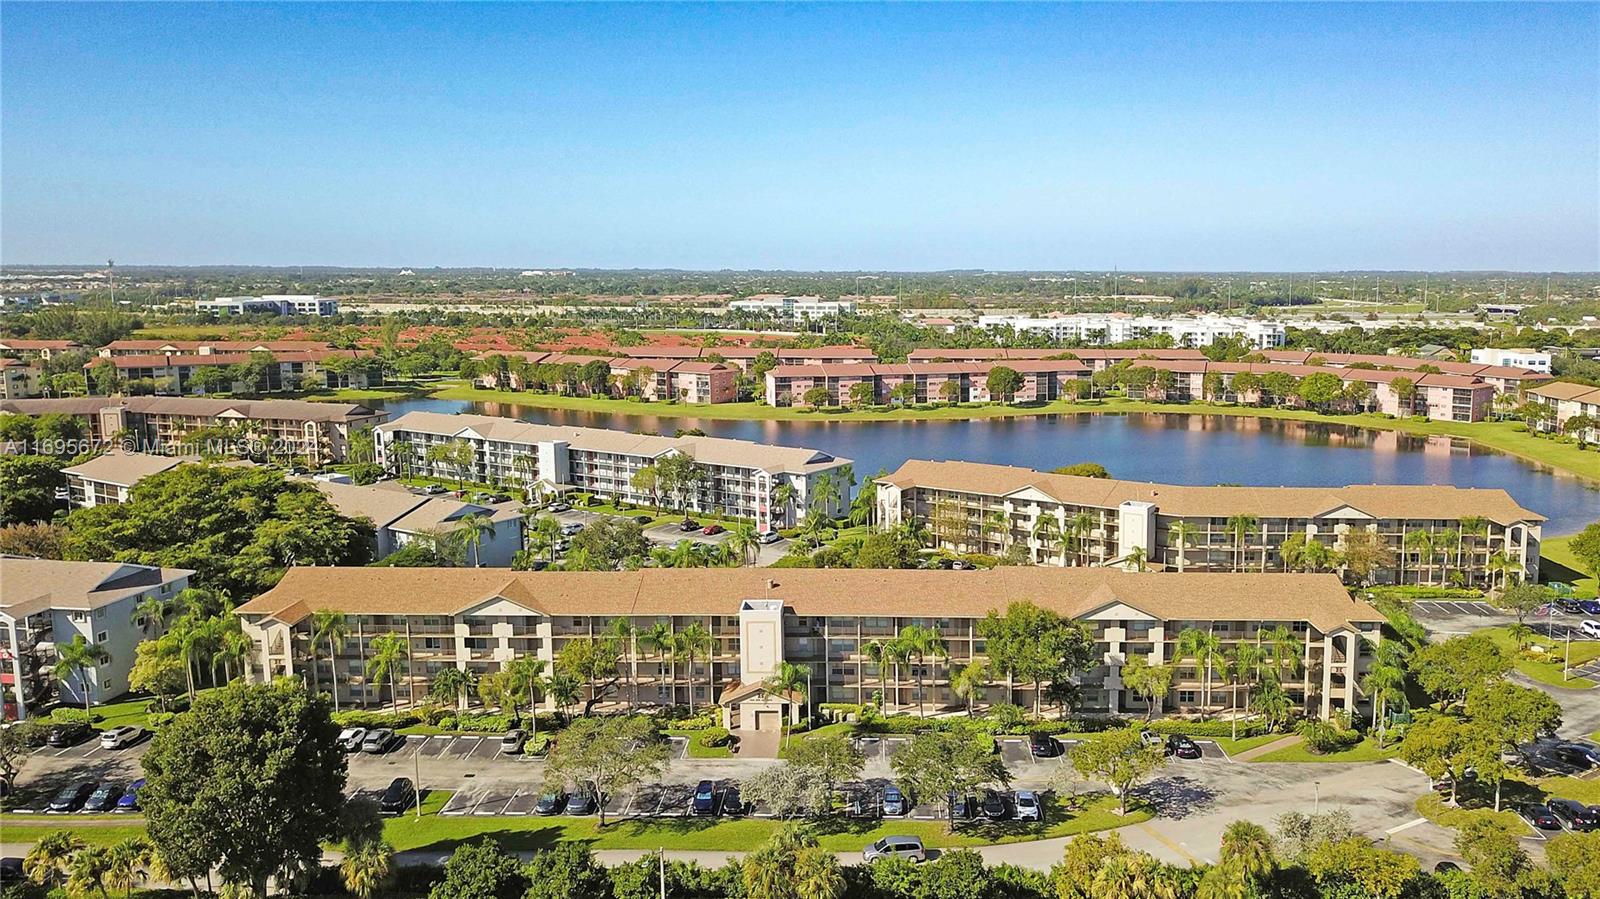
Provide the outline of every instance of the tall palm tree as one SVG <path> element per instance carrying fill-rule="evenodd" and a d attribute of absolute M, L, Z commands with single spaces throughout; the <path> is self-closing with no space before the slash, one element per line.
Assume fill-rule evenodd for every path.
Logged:
<path fill-rule="evenodd" d="M 1244 689 L 1244 714 L 1249 715 L 1250 691 L 1252 682 L 1260 676 L 1261 666 L 1267 657 L 1266 651 L 1259 645 L 1241 641 L 1227 656 L 1225 662 L 1229 677 L 1233 682 L 1233 696 L 1230 704 L 1234 707 L 1231 717 L 1233 739 L 1237 739 L 1238 709 L 1238 690 L 1241 685 Z"/>
<path fill-rule="evenodd" d="M 1415 551 L 1418 555 L 1418 566 L 1421 570 L 1420 580 L 1432 581 L 1428 573 L 1432 566 L 1432 557 L 1435 547 L 1434 538 L 1430 532 L 1420 529 L 1415 529 L 1406 533 L 1402 540 L 1402 547 L 1404 551 Z"/>
<path fill-rule="evenodd" d="M 176 609 L 175 603 L 157 596 L 151 595 L 143 598 L 136 606 L 132 614 L 132 622 L 140 627 L 141 631 L 148 635 L 163 631 L 170 617 Z"/>
<path fill-rule="evenodd" d="M 372 656 L 368 661 L 366 674 L 369 680 L 388 681 L 391 689 L 391 702 L 398 706 L 397 675 L 404 662 L 409 656 L 409 645 L 407 640 L 399 634 L 393 632 L 376 636 L 371 642 Z"/>
<path fill-rule="evenodd" d="M 936 658 L 949 656 L 943 639 L 936 629 L 918 625 L 909 625 L 903 627 L 897 639 L 902 645 L 908 658 L 915 658 L 916 664 L 914 671 L 916 680 L 919 717 L 925 717 L 925 691 L 922 673 L 922 667 L 930 656 Z"/>
<path fill-rule="evenodd" d="M 109 660 L 109 654 L 97 644 L 89 643 L 83 635 L 79 634 L 69 643 L 56 645 L 56 658 L 52 671 L 53 678 L 63 686 L 73 679 L 77 680 L 86 711 L 91 708 L 93 699 L 88 674 L 100 664 Z"/>
<path fill-rule="evenodd" d="M 151 841 L 142 837 L 131 837 L 122 840 L 109 849 L 108 868 L 105 879 L 109 887 L 120 889 L 131 899 L 135 887 L 143 883 L 149 876 L 155 856 L 155 847 Z"/>
<path fill-rule="evenodd" d="M 684 658 L 688 667 L 688 690 L 690 714 L 694 714 L 695 702 L 694 666 L 697 658 L 702 657 L 706 658 L 708 663 L 708 685 L 712 679 L 712 654 L 716 641 L 700 620 L 695 620 L 676 635 L 674 649 L 676 654 Z"/>
<path fill-rule="evenodd" d="M 722 545 L 732 552 L 737 553 L 741 564 L 754 564 L 759 554 L 758 532 L 753 524 L 745 523 L 739 523 L 732 526 L 729 530 L 728 537 L 724 540 Z"/>
<path fill-rule="evenodd" d="M 1203 668 L 1202 704 L 1203 708 L 1202 717 L 1209 717 L 1211 706 L 1210 696 L 1213 666 L 1221 658 L 1221 640 L 1213 632 L 1194 628 L 1187 628 L 1180 632 L 1177 643 L 1177 654 L 1179 659 L 1191 659 L 1195 661 L 1197 668 Z"/>
<path fill-rule="evenodd" d="M 796 895 L 805 899 L 840 899 L 845 895 L 846 882 L 836 855 L 831 851 L 812 845 L 801 849 L 795 856 L 793 872 L 793 883 Z"/>
<path fill-rule="evenodd" d="M 1087 541 L 1094 528 L 1096 518 L 1086 511 L 1080 511 L 1070 518 L 1064 531 L 1072 538 L 1080 566 L 1088 567 L 1089 563 Z"/>
<path fill-rule="evenodd" d="M 503 664 L 502 670 L 508 674 L 521 693 L 525 693 L 529 701 L 528 714 L 530 733 L 533 738 L 537 738 L 537 704 L 550 687 L 550 679 L 545 676 L 547 662 L 528 655 L 522 655 Z"/>
<path fill-rule="evenodd" d="M 1241 514 L 1228 517 L 1224 529 L 1225 533 L 1231 536 L 1235 545 L 1236 559 L 1235 570 L 1243 571 L 1244 546 L 1248 538 L 1259 526 L 1259 520 L 1255 515 Z"/>
<path fill-rule="evenodd" d="M 314 612 L 312 618 L 312 668 L 315 679 L 316 663 L 315 645 L 325 644 L 329 650 L 330 668 L 330 686 L 336 713 L 340 708 L 337 657 L 344 648 L 352 630 L 346 615 L 339 610 L 324 608 Z"/>
<path fill-rule="evenodd" d="M 625 676 L 629 691 L 628 705 L 631 711 L 636 702 L 635 687 L 635 679 L 637 647 L 635 640 L 635 630 L 628 618 L 619 616 L 610 620 L 605 630 L 605 636 L 619 647 L 619 654 L 625 655 L 628 662 L 625 668 Z"/>
<path fill-rule="evenodd" d="M 1002 556 L 1009 548 L 1011 530 L 1010 525 L 1010 518 L 1004 509 L 997 509 L 990 512 L 985 516 L 982 527 L 982 533 L 986 538 L 992 534 L 998 534 Z"/>
<path fill-rule="evenodd" d="M 391 873 L 393 849 L 387 842 L 381 839 L 363 841 L 347 849 L 339 870 L 342 884 L 360 899 L 373 899 L 387 882 Z"/>
<path fill-rule="evenodd" d="M 1274 857 L 1272 836 L 1261 825 L 1241 820 L 1228 825 L 1222 836 L 1220 851 L 1220 867 L 1229 869 L 1243 881 L 1247 890 L 1246 895 L 1256 895 L 1258 885 L 1265 883 L 1273 874 L 1276 868 Z"/>
<path fill-rule="evenodd" d="M 981 695 L 988 681 L 988 673 L 986 660 L 979 658 L 954 670 L 950 679 L 951 691 L 964 700 L 968 717 L 973 717 L 974 700 Z"/>
<path fill-rule="evenodd" d="M 1458 534 L 1462 544 L 1457 551 L 1457 565 L 1465 571 L 1470 571 L 1472 567 L 1466 560 L 1467 546 L 1467 538 L 1472 538 L 1475 543 L 1477 539 L 1488 536 L 1488 520 L 1482 517 L 1469 515 L 1461 517 L 1458 521 Z"/>
<path fill-rule="evenodd" d="M 797 694 L 803 702 L 808 697 L 808 669 L 804 666 L 788 662 L 780 662 L 774 673 L 763 682 L 763 688 L 787 696 Z M 785 727 L 785 743 L 789 738 L 788 729 Z"/>
<path fill-rule="evenodd" d="M 1374 657 L 1361 683 L 1362 688 L 1367 691 L 1372 701 L 1372 724 L 1377 733 L 1380 748 L 1384 745 L 1388 720 L 1389 702 L 1405 703 L 1406 658 L 1403 644 L 1396 640 L 1385 640 L 1378 644 L 1374 652 Z"/>
<path fill-rule="evenodd" d="M 793 508 L 798 496 L 798 490 L 792 482 L 786 480 L 777 486 L 773 493 L 773 500 L 783 512 L 783 522 L 792 524 L 793 520 L 792 515 Z"/>
<path fill-rule="evenodd" d="M 106 888 L 111 866 L 110 849 L 104 846 L 90 845 L 79 849 L 72 857 L 68 872 L 67 887 L 69 894 L 80 896 L 97 893 L 104 897 L 108 895 Z"/>
<path fill-rule="evenodd" d="M 1053 515 L 1041 514 L 1032 528 L 1032 536 L 1039 545 L 1047 562 L 1062 544 L 1060 523 Z"/>
<path fill-rule="evenodd" d="M 1198 527 L 1184 520 L 1178 520 L 1168 527 L 1169 545 L 1176 547 L 1177 553 L 1177 569 L 1179 573 L 1184 573 L 1186 565 L 1186 549 L 1194 545 L 1198 537 Z"/>
<path fill-rule="evenodd" d="M 827 515 L 829 510 L 840 498 L 841 492 L 833 472 L 823 472 L 817 479 L 812 488 L 808 504 L 812 510 Z"/>
<path fill-rule="evenodd" d="M 455 534 L 472 552 L 473 567 L 481 567 L 480 551 L 484 540 L 495 538 L 495 526 L 490 516 L 482 513 L 472 513 L 459 518 Z"/>
<path fill-rule="evenodd" d="M 435 673 L 430 682 L 429 699 L 443 700 L 460 709 L 466 708 L 466 700 L 472 691 L 474 678 L 467 670 L 453 665 L 447 665 Z"/>
<path fill-rule="evenodd" d="M 648 629 L 638 635 L 637 639 L 641 648 L 654 652 L 658 657 L 664 661 L 673 648 L 673 637 L 671 629 L 667 623 L 657 621 Z M 675 667 L 670 670 L 669 679 L 671 683 L 671 702 L 675 703 L 676 698 L 675 685 Z"/>
<path fill-rule="evenodd" d="M 880 685 L 879 696 L 880 703 L 887 705 L 888 680 L 885 668 L 888 657 L 888 649 L 885 641 L 875 639 L 868 642 L 863 649 L 864 654 L 872 661 L 878 673 Z"/>
<path fill-rule="evenodd" d="M 1147 552 L 1143 546 L 1134 546 L 1127 555 L 1127 562 L 1134 567 L 1136 571 L 1142 572 L 1147 571 Z"/>
<path fill-rule="evenodd" d="M 85 846 L 84 841 L 69 831 L 54 831 L 40 838 L 24 857 L 23 866 L 25 876 L 38 885 L 54 886 L 66 875 L 73 856 Z"/>

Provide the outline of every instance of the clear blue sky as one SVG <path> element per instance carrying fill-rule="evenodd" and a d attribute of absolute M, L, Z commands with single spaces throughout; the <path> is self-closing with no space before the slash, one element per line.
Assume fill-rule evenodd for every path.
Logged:
<path fill-rule="evenodd" d="M 850 269 L 1446 269 L 1594 270 L 1600 260 L 1600 5 L 588 6 L 516 5 L 4 5 L 0 49 L 0 257 L 6 262 L 204 263 Z"/>

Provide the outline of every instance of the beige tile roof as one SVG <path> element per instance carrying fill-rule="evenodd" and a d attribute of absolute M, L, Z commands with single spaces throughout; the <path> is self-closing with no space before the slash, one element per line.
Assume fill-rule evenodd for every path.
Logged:
<path fill-rule="evenodd" d="M 1555 400 L 1576 401 L 1588 403 L 1600 403 L 1600 387 L 1596 387 L 1572 382 L 1554 381 L 1528 389 L 1529 393 L 1545 398 Z"/>
<path fill-rule="evenodd" d="M 63 469 L 63 473 L 77 476 L 86 480 L 130 487 L 147 477 L 169 470 L 184 462 L 194 460 L 181 457 L 112 451 L 96 457 L 78 465 Z"/>
<path fill-rule="evenodd" d="M 103 397 L 56 398 L 0 401 L 0 411 L 37 415 L 57 412 L 78 415 L 92 415 L 103 409 L 121 407 L 132 413 L 214 417 L 230 411 L 253 420 L 277 420 L 343 422 L 366 420 L 387 414 L 358 404 L 313 402 L 297 400 L 259 400 L 215 399 L 199 397 L 136 396 L 123 398 Z"/>
<path fill-rule="evenodd" d="M 159 568 L 128 563 L 59 561 L 0 556 L 0 614 L 15 619 L 54 608 L 67 609 L 89 609 L 98 608 L 140 591 L 194 574 L 188 570 Z"/>
<path fill-rule="evenodd" d="M 1094 568 L 1011 567 L 982 571 L 760 569 L 647 569 L 625 572 L 511 572 L 488 569 L 294 568 L 271 590 L 238 608 L 240 614 L 265 616 L 294 623 L 323 607 L 363 615 L 456 615 L 500 595 L 547 615 L 598 616 L 737 615 L 744 599 L 777 599 L 801 616 L 975 618 L 1023 599 L 1076 618 L 1118 600 L 1163 620 L 1305 620 L 1323 632 L 1353 623 L 1383 620 L 1369 605 L 1352 600 L 1334 574 L 1134 573 Z"/>
<path fill-rule="evenodd" d="M 486 439 L 529 445 L 544 441 L 564 441 L 576 449 L 654 458 L 673 450 L 687 454 L 704 463 L 800 474 L 808 474 L 848 464 L 851 460 L 832 456 L 819 450 L 763 444 L 734 439 L 697 436 L 670 437 L 637 434 L 624 431 L 560 425 L 536 424 L 515 419 L 469 414 L 454 414 L 414 411 L 376 428 L 382 432 L 406 431 L 452 436 L 469 429 Z"/>
<path fill-rule="evenodd" d="M 1519 506 L 1505 490 L 1426 485 L 1355 485 L 1340 487 L 1194 486 L 1058 475 L 1025 468 L 971 462 L 908 460 L 898 470 L 880 479 L 904 488 L 914 486 L 1001 497 L 1032 486 L 1064 504 L 1113 509 L 1127 500 L 1157 504 L 1159 514 L 1184 517 L 1226 517 L 1243 513 L 1265 518 L 1312 518 L 1349 506 L 1378 519 L 1453 519 L 1477 515 L 1499 524 L 1543 521 L 1545 517 Z"/>
<path fill-rule="evenodd" d="M 497 528 L 521 519 L 517 508 L 508 504 L 495 506 L 484 506 L 436 496 L 388 524 L 391 529 L 408 533 L 418 533 L 439 529 L 448 530 L 466 516 L 472 514 L 486 515 Z"/>
<path fill-rule="evenodd" d="M 310 483 L 326 496 L 337 512 L 346 517 L 367 519 L 379 528 L 385 527 L 428 501 L 428 497 L 411 493 L 403 489 L 396 490 L 374 485 L 368 486 L 332 483 L 314 480 Z"/>

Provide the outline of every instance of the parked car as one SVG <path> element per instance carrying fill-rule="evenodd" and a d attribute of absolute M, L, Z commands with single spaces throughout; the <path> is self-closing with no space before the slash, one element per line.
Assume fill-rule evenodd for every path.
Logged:
<path fill-rule="evenodd" d="M 1600 746 L 1588 743 L 1563 743 L 1562 746 L 1564 750 L 1586 759 L 1590 766 L 1600 766 Z"/>
<path fill-rule="evenodd" d="M 24 879 L 24 861 L 22 857 L 9 856 L 0 858 L 0 885 L 9 885 L 15 883 L 21 883 Z"/>
<path fill-rule="evenodd" d="M 511 497 L 507 495 L 497 493 L 489 495 L 488 500 L 491 504 L 502 504 L 510 501 Z"/>
<path fill-rule="evenodd" d="M 1581 744 L 1571 743 L 1561 743 L 1549 747 L 1544 750 L 1544 754 L 1555 758 L 1580 770 L 1585 770 L 1596 765 L 1600 755 L 1600 751 Z"/>
<path fill-rule="evenodd" d="M 705 526 L 701 532 L 703 535 L 710 536 L 719 534 L 724 532 L 725 528 L 719 524 L 714 523 Z"/>
<path fill-rule="evenodd" d="M 341 748 L 346 752 L 359 752 L 367 734 L 367 729 L 360 727 L 347 727 L 342 730 L 338 736 L 337 741 Z"/>
<path fill-rule="evenodd" d="M 1526 803 L 1518 807 L 1519 814 L 1531 825 L 1537 829 L 1544 830 L 1562 830 L 1560 822 L 1546 805 L 1537 803 Z"/>
<path fill-rule="evenodd" d="M 870 862 L 883 858 L 906 858 L 916 863 L 927 859 L 926 851 L 920 838 L 915 836 L 889 836 L 881 839 L 863 849 L 863 861 Z"/>
<path fill-rule="evenodd" d="M 1585 614 L 1600 615 L 1600 600 L 1580 600 L 1579 605 Z"/>
<path fill-rule="evenodd" d="M 581 522 L 570 522 L 563 525 L 562 530 L 563 535 L 573 536 L 579 533 L 585 529 L 585 525 Z"/>
<path fill-rule="evenodd" d="M 500 752 L 506 754 L 520 754 L 527 739 L 527 733 L 520 729 L 512 729 L 500 738 Z"/>
<path fill-rule="evenodd" d="M 729 783 L 724 789 L 724 793 L 720 811 L 723 816 L 736 817 L 742 816 L 747 812 L 738 785 Z"/>
<path fill-rule="evenodd" d="M 557 815 L 565 808 L 567 801 L 567 795 L 559 791 L 553 791 L 542 794 L 534 806 L 534 813 L 541 815 Z"/>
<path fill-rule="evenodd" d="M 595 814 L 598 808 L 598 804 L 595 797 L 587 791 L 579 790 L 570 795 L 566 804 L 565 813 L 569 815 L 582 816 Z"/>
<path fill-rule="evenodd" d="M 100 745 L 102 749 L 120 749 L 138 742 L 146 734 L 142 727 L 127 725 L 114 728 L 101 732 L 100 739 Z"/>
<path fill-rule="evenodd" d="M 1186 735 L 1176 734 L 1170 736 L 1167 741 L 1167 754 L 1183 759 L 1198 759 L 1202 757 L 1202 752 L 1196 743 Z"/>
<path fill-rule="evenodd" d="M 100 785 L 83 804 L 82 811 L 100 813 L 113 811 L 123 792 L 121 784 L 113 782 L 107 782 Z"/>
<path fill-rule="evenodd" d="M 632 520 L 636 523 L 642 526 L 649 526 L 654 520 L 650 515 L 634 515 Z"/>
<path fill-rule="evenodd" d="M 948 569 L 953 570 L 976 570 L 976 566 L 968 561 L 961 559 L 949 559 Z"/>
<path fill-rule="evenodd" d="M 1600 639 L 1600 620 L 1586 619 L 1578 626 L 1578 631 L 1586 637 L 1594 639 Z"/>
<path fill-rule="evenodd" d="M 1037 792 L 1032 791 L 1018 791 L 1015 796 L 1016 816 L 1018 820 L 1037 823 L 1042 820 L 1042 810 Z"/>
<path fill-rule="evenodd" d="M 140 778 L 129 784 L 127 788 L 118 799 L 116 803 L 115 812 L 134 812 L 139 810 L 138 794 L 143 788 L 146 782 L 145 778 Z"/>
<path fill-rule="evenodd" d="M 717 811 L 715 784 L 710 780 L 702 780 L 697 784 L 693 796 L 691 810 L 694 815 L 715 815 Z"/>
<path fill-rule="evenodd" d="M 1141 743 L 1147 747 L 1152 747 L 1163 746 L 1165 739 L 1162 734 L 1147 730 L 1143 730 L 1140 735 Z"/>
<path fill-rule="evenodd" d="M 1454 862 L 1447 860 L 1440 860 L 1434 867 L 1433 872 L 1436 874 L 1442 874 L 1450 872 L 1457 872 L 1461 870 L 1460 865 Z"/>
<path fill-rule="evenodd" d="M 701 528 L 702 526 L 699 522 L 692 519 L 686 518 L 679 524 L 679 531 L 685 533 L 692 532 Z"/>
<path fill-rule="evenodd" d="M 1060 743 L 1051 735 L 1035 733 L 1030 736 L 1030 751 L 1033 756 L 1039 758 L 1053 758 L 1062 754 L 1063 749 Z"/>
<path fill-rule="evenodd" d="M 888 816 L 905 816 L 909 811 L 909 805 L 905 796 L 899 788 L 891 784 L 886 787 L 883 794 L 883 815 Z"/>
<path fill-rule="evenodd" d="M 381 814 L 399 814 L 413 807 L 417 798 L 414 784 L 409 778 L 397 777 L 388 786 L 379 799 L 379 808 Z"/>
<path fill-rule="evenodd" d="M 1528 752 L 1526 767 L 1533 773 L 1569 775 L 1578 775 L 1589 768 L 1588 760 L 1575 761 L 1562 754 L 1557 753 L 1556 747 L 1540 747 Z"/>
<path fill-rule="evenodd" d="M 1554 600 L 1554 605 L 1556 609 L 1563 613 L 1576 615 L 1584 612 L 1579 602 L 1575 599 L 1564 597 L 1559 597 Z"/>
<path fill-rule="evenodd" d="M 1550 811 L 1567 829 L 1575 831 L 1589 831 L 1600 827 L 1600 807 L 1588 807 L 1579 802 L 1569 799 L 1552 799 L 1547 804 Z"/>
<path fill-rule="evenodd" d="M 429 484 L 421 491 L 427 495 L 434 496 L 441 495 L 447 492 L 446 488 L 439 484 Z"/>
<path fill-rule="evenodd" d="M 46 742 L 49 747 L 63 748 L 73 746 L 87 738 L 90 733 L 90 726 L 85 723 L 67 723 L 53 725 L 46 734 Z"/>
<path fill-rule="evenodd" d="M 1006 820 L 1011 816 L 1011 808 L 1008 795 L 1000 791 L 990 790 L 985 793 L 981 808 L 984 816 L 992 821 Z"/>
<path fill-rule="evenodd" d="M 978 815 L 978 804 L 974 796 L 968 795 L 959 795 L 953 792 L 947 795 L 947 805 L 951 819 L 955 821 L 971 820 Z"/>
<path fill-rule="evenodd" d="M 549 505 L 546 510 L 552 513 L 561 513 L 571 511 L 573 507 L 568 503 L 563 501 L 559 501 Z"/>
<path fill-rule="evenodd" d="M 760 534 L 757 539 L 759 543 L 766 545 L 775 544 L 784 538 L 775 530 L 770 530 Z"/>
<path fill-rule="evenodd" d="M 81 781 L 63 787 L 53 796 L 48 805 L 48 810 L 52 812 L 76 812 L 95 791 L 97 786 L 94 781 Z"/>
<path fill-rule="evenodd" d="M 392 746 L 398 736 L 393 730 L 386 728 L 375 728 L 368 731 L 361 745 L 361 752 L 373 754 L 381 754 L 387 752 Z"/>

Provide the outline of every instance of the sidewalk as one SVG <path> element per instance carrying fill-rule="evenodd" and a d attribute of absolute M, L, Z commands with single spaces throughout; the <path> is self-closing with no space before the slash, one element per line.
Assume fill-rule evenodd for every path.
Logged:
<path fill-rule="evenodd" d="M 1232 756 L 1231 759 L 1236 762 L 1246 762 L 1275 751 L 1303 743 L 1303 738 L 1297 733 L 1245 751 Z"/>

